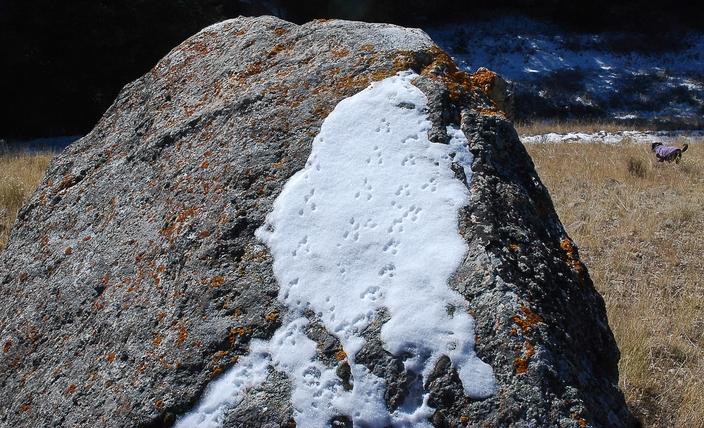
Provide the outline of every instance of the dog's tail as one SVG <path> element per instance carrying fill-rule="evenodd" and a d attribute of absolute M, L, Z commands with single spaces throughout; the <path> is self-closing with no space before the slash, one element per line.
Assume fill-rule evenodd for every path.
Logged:
<path fill-rule="evenodd" d="M 686 142 L 683 146 L 683 148 L 681 150 L 682 153 L 686 151 L 688 149 L 688 145 Z"/>

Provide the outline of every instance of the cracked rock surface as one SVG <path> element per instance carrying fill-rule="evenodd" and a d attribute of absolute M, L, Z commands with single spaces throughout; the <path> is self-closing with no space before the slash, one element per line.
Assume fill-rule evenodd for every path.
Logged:
<path fill-rule="evenodd" d="M 468 399 L 448 359 L 441 359 L 423 386 L 415 375 L 404 371 L 402 360 L 384 350 L 379 335 L 385 313 L 364 332 L 367 342 L 356 358 L 387 383 L 386 404 L 393 410 L 412 388 L 425 388 L 436 411 L 431 420 L 435 426 L 604 427 L 630 426 L 633 420 L 617 387 L 619 353 L 607 323 L 604 304 L 555 212 L 554 207 L 515 131 L 488 92 L 462 71 L 422 31 L 381 24 L 338 21 L 316 21 L 299 26 L 271 17 L 233 19 L 207 28 L 176 47 L 147 74 L 125 87 L 94 129 L 54 159 L 42 184 L 22 210 L 0 262 L 0 426 L 169 426 L 200 399 L 209 382 L 247 353 L 251 338 L 269 339 L 280 323 L 283 311 L 268 249 L 253 236 L 288 178 L 303 167 L 323 120 L 339 101 L 396 72 L 411 69 L 421 75 L 413 82 L 428 97 L 432 142 L 447 143 L 446 125 L 461 124 L 474 157 L 470 205 L 463 210 L 459 227 L 470 249 L 450 284 L 468 300 L 476 324 L 477 354 L 493 368 L 500 390 L 485 400 Z M 294 426 L 288 377 L 271 370 L 268 379 L 227 412 L 225 427 Z M 350 368 L 339 362 L 339 341 L 312 317 L 308 335 L 318 343 L 319 359 L 338 368 L 343 381 Z M 338 415 L 330 426 L 351 426 L 348 416 Z"/>

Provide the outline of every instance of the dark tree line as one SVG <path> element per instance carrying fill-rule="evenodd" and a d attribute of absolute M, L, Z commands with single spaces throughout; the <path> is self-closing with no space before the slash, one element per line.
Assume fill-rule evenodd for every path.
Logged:
<path fill-rule="evenodd" d="M 510 12 L 526 14 L 541 19 L 546 19 L 578 31 L 622 30 L 659 32 L 684 27 L 704 27 L 700 2 L 679 1 L 663 2 L 596 0 L 493 0 L 489 1 L 453 0 L 282 0 L 277 3 L 284 6 L 293 21 L 302 22 L 317 17 L 340 18 L 390 22 L 408 25 L 419 25 L 470 18 L 488 13 L 503 13 Z"/>
<path fill-rule="evenodd" d="M 2 105 L 0 136 L 42 135 L 83 133 L 90 129 L 110 104 L 122 86 L 145 72 L 160 58 L 179 42 L 208 24 L 241 13 L 236 7 L 228 7 L 226 2 L 218 0 L 129 0 L 121 1 L 99 0 L 0 0 L 0 61 L 3 77 L 0 81 Z"/>
<path fill-rule="evenodd" d="M 70 0 L 0 0 L 0 137 L 85 133 L 92 127 L 123 85 L 143 74 L 174 46 L 208 24 L 239 15 L 255 15 L 276 12 L 295 22 L 301 23 L 314 18 L 338 18 L 390 22 L 415 26 L 470 18 L 496 13 L 517 12 L 557 22 L 577 30 L 621 29 L 649 32 L 655 37 L 686 26 L 703 27 L 696 3 L 682 2 L 641 2 L 529 0 L 496 0 L 489 2 L 450 0 L 274 0 L 267 1 L 219 0 Z"/>

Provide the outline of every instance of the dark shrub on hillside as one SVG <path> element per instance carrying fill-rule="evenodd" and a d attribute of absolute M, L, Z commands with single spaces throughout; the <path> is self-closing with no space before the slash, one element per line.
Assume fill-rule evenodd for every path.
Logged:
<path fill-rule="evenodd" d="M 548 75 L 540 78 L 541 86 L 554 96 L 558 96 L 567 93 L 576 93 L 584 89 L 584 83 L 585 75 L 583 70 L 578 67 L 574 68 L 568 69 L 559 69 L 552 72 Z"/>

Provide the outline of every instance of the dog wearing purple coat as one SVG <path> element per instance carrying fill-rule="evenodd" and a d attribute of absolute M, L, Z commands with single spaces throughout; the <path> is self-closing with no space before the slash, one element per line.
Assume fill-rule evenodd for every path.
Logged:
<path fill-rule="evenodd" d="M 674 162 L 679 164 L 683 153 L 688 149 L 688 144 L 684 144 L 681 149 L 676 147 L 662 145 L 664 144 L 660 142 L 656 142 L 651 144 L 651 148 L 652 152 L 654 152 L 658 162 Z"/>

